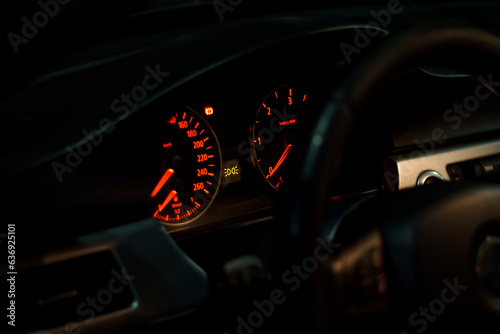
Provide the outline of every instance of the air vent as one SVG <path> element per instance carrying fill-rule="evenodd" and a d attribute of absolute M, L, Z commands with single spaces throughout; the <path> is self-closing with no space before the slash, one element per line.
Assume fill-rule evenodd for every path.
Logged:
<path fill-rule="evenodd" d="M 100 252 L 82 256 L 60 262 L 34 267 L 17 273 L 16 282 L 19 292 L 16 297 L 16 305 L 19 305 L 19 317 L 16 326 L 21 332 L 55 328 L 80 321 L 88 322 L 100 316 L 130 307 L 134 301 L 134 296 L 132 288 L 131 276 L 127 276 L 125 268 L 120 267 L 111 251 L 100 251 Z"/>

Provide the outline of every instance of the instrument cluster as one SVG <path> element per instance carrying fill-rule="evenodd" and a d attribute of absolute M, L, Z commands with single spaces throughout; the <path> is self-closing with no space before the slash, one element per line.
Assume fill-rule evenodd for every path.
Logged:
<path fill-rule="evenodd" d="M 220 129 L 221 125 L 217 118 L 225 119 L 231 115 L 224 115 L 222 110 L 207 104 L 199 109 L 195 109 L 188 106 L 179 107 L 165 112 L 160 130 L 162 141 L 157 143 L 157 151 L 150 196 L 154 200 L 153 216 L 169 227 L 192 222 L 200 217 L 208 210 L 220 191 L 230 184 L 242 182 L 247 177 L 261 179 L 256 184 L 271 197 L 287 182 L 288 172 L 288 157 L 295 144 L 297 127 L 311 111 L 310 98 L 307 88 L 294 84 L 285 84 L 275 88 L 262 98 L 253 114 L 253 119 L 247 128 L 246 138 L 239 142 L 228 140 L 228 136 L 237 137 L 241 135 L 232 131 L 230 126 L 216 132 L 213 127 Z M 218 139 L 218 133 L 222 134 L 223 139 Z"/>
<path fill-rule="evenodd" d="M 153 132 L 155 152 L 150 175 L 150 198 L 153 203 L 151 214 L 165 225 L 170 232 L 190 229 L 209 224 L 211 229 L 220 224 L 224 226 L 234 223 L 238 224 L 272 219 L 276 202 L 281 188 L 289 182 L 291 155 L 298 144 L 298 133 L 315 117 L 331 88 L 341 76 L 339 72 L 346 66 L 347 62 L 340 48 L 324 48 L 325 42 L 352 38 L 353 30 L 343 30 L 295 39 L 245 55 L 188 81 L 147 107 L 154 116 L 148 120 L 155 123 Z M 297 52 L 298 48 L 310 52 Z"/>

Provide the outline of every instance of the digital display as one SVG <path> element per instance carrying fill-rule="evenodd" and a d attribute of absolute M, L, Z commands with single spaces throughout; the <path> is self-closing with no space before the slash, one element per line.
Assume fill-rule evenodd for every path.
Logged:
<path fill-rule="evenodd" d="M 227 184 L 236 182 L 241 181 L 241 172 L 240 168 L 239 161 L 235 159 L 232 160 L 222 161 L 222 182 L 223 184 Z"/>

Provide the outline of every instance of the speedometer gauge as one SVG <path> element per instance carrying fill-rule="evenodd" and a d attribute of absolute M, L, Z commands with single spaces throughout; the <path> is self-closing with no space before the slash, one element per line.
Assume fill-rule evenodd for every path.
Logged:
<path fill-rule="evenodd" d="M 279 87 L 268 94 L 258 109 L 256 120 L 253 129 L 253 151 L 252 158 L 254 163 L 258 168 L 266 180 L 274 189 L 278 190 L 283 183 L 286 182 L 287 172 L 287 158 L 295 144 L 295 129 L 297 125 L 301 120 L 302 115 L 307 114 L 309 107 L 309 98 L 305 89 L 301 87 L 293 85 L 287 85 Z"/>
<path fill-rule="evenodd" d="M 162 145 L 163 157 L 160 171 L 156 177 L 152 191 L 150 195 L 154 200 L 155 208 L 153 216 L 163 222 L 172 224 L 188 222 L 198 217 L 208 208 L 217 192 L 219 187 L 221 175 L 221 165 L 220 150 L 217 138 L 208 123 L 196 112 L 186 106 L 183 110 L 170 115 L 165 125 Z"/>

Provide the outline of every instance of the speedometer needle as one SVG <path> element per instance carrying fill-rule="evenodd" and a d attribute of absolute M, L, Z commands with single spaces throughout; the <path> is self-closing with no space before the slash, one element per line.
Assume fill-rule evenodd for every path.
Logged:
<path fill-rule="evenodd" d="M 175 190 L 172 190 L 169 194 L 165 200 L 160 207 L 160 205 L 158 205 L 158 211 L 161 212 L 168 204 L 177 193 Z"/>
<path fill-rule="evenodd" d="M 275 166 L 270 173 L 267 178 L 271 177 L 281 165 L 287 157 L 289 154 L 293 146 L 294 145 L 289 144 L 286 148 L 284 152 Z"/>
<path fill-rule="evenodd" d="M 168 169 L 164 174 L 156 186 L 151 194 L 151 197 L 154 197 L 164 185 L 168 180 L 170 177 L 174 172 L 174 170 L 172 169 Z"/>

